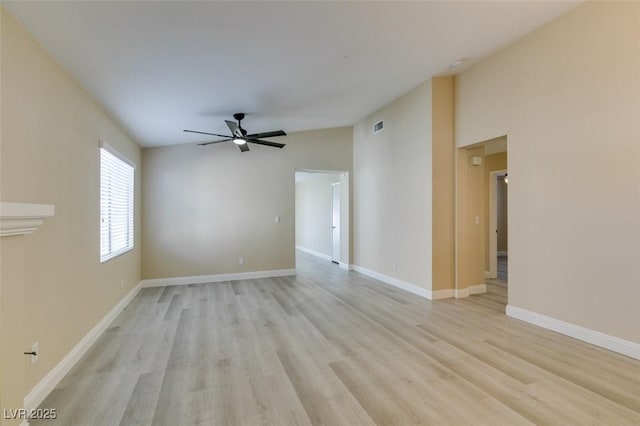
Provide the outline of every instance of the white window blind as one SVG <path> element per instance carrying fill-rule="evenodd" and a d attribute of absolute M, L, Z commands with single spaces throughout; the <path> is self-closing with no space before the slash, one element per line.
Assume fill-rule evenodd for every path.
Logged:
<path fill-rule="evenodd" d="M 134 167 L 110 152 L 104 147 L 100 147 L 100 261 L 104 262 L 134 248 Z"/>

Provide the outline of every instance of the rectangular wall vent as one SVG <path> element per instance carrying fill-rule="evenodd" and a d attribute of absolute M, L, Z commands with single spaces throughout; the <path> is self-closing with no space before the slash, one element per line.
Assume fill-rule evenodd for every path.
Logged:
<path fill-rule="evenodd" d="M 383 120 L 380 120 L 373 125 L 373 132 L 376 133 L 377 133 L 383 130 L 384 126 L 384 124 Z"/>

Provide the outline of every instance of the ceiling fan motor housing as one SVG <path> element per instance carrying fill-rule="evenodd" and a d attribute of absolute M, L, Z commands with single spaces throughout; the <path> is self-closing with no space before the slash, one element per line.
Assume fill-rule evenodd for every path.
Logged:
<path fill-rule="evenodd" d="M 221 134 L 198 131 L 184 129 L 185 132 L 203 134 L 226 138 L 222 140 L 197 144 L 202 146 L 231 140 L 236 143 L 242 152 L 250 151 L 247 145 L 247 142 L 254 144 L 263 145 L 279 148 L 283 148 L 286 144 L 282 144 L 264 140 L 260 138 L 268 138 L 288 135 L 282 130 L 273 131 L 262 133 L 248 134 L 247 130 L 241 127 L 241 122 L 245 117 L 245 113 L 236 113 L 232 116 L 237 120 L 237 124 L 231 121 L 225 120 L 225 121 L 231 132 L 231 135 L 225 135 Z"/>

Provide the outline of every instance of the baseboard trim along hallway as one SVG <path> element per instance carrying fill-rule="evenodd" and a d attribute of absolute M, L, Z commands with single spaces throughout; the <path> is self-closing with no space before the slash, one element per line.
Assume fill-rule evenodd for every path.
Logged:
<path fill-rule="evenodd" d="M 354 264 L 353 270 L 385 283 L 430 300 L 449 298 L 453 297 L 454 293 L 453 289 L 439 290 L 435 290 L 435 291 L 418 286 L 380 273 Z"/>
<path fill-rule="evenodd" d="M 506 315 L 555 332 L 616 352 L 640 360 L 640 344 L 635 343 L 576 325 L 511 305 L 506 305 Z"/>
<path fill-rule="evenodd" d="M 317 257 L 321 259 L 330 261 L 332 260 L 331 256 L 312 249 L 307 248 L 302 246 L 297 245 L 296 244 L 295 249 Z"/>
<path fill-rule="evenodd" d="M 339 267 L 345 270 L 353 270 L 354 268 L 354 266 L 350 264 L 343 262 L 339 262 Z"/>
<path fill-rule="evenodd" d="M 311 255 L 327 261 L 332 261 L 331 256 L 325 254 L 312 249 L 307 248 L 302 246 L 296 245 L 295 248 L 300 251 Z M 353 270 L 355 266 L 348 263 L 340 261 L 338 264 L 339 267 L 345 270 Z"/>
<path fill-rule="evenodd" d="M 487 289 L 486 284 L 480 284 L 478 285 L 472 285 L 465 288 L 459 289 L 455 289 L 454 294 L 455 298 L 462 298 L 470 296 L 470 295 L 486 293 Z"/>
<path fill-rule="evenodd" d="M 475 285 L 462 289 L 449 289 L 431 290 L 377 272 L 360 266 L 355 265 L 351 268 L 356 271 L 385 283 L 430 300 L 437 300 L 451 298 L 463 298 L 475 294 L 485 293 L 487 289 L 485 284 Z"/>

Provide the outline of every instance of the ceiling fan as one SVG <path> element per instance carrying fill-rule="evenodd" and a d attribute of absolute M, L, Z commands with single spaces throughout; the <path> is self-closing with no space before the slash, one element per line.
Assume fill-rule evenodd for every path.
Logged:
<path fill-rule="evenodd" d="M 278 143 L 262 140 L 262 138 L 268 138 L 282 136 L 286 136 L 286 133 L 282 130 L 261 133 L 247 134 L 247 131 L 241 127 L 241 121 L 245 118 L 245 113 L 237 113 L 232 116 L 237 120 L 237 124 L 232 121 L 226 120 L 225 121 L 232 135 L 225 135 L 184 129 L 183 131 L 185 132 L 209 135 L 221 137 L 226 139 L 216 141 L 201 143 L 197 145 L 201 146 L 228 141 L 232 141 L 237 144 L 241 152 L 245 152 L 250 150 L 247 143 L 251 143 L 279 148 L 283 148 L 285 144 Z"/>

